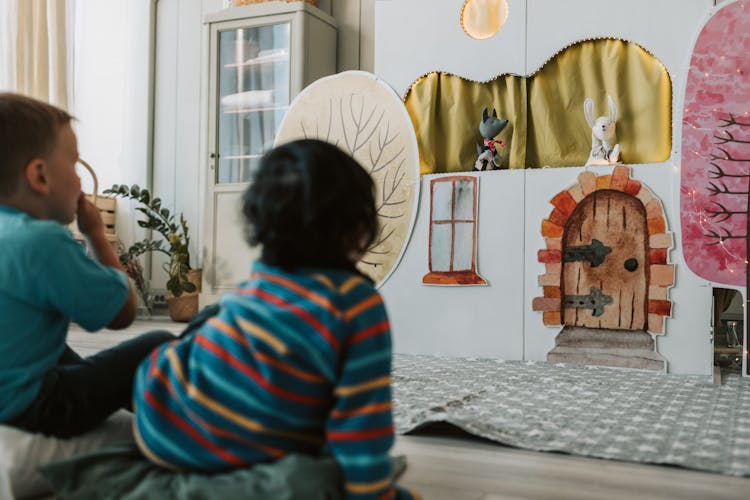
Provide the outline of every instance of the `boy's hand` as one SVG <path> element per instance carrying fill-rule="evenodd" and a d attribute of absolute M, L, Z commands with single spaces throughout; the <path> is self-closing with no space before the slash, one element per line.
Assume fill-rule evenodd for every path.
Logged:
<path fill-rule="evenodd" d="M 77 211 L 77 222 L 79 230 L 84 234 L 90 236 L 93 234 L 104 233 L 104 225 L 98 208 L 81 193 L 78 200 Z"/>

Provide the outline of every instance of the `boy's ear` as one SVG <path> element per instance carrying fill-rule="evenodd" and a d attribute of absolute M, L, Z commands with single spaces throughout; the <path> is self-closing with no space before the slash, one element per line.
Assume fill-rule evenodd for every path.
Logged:
<path fill-rule="evenodd" d="M 49 182 L 46 162 L 40 158 L 34 158 L 28 162 L 24 170 L 24 179 L 31 190 L 38 194 L 46 194 L 49 190 Z"/>

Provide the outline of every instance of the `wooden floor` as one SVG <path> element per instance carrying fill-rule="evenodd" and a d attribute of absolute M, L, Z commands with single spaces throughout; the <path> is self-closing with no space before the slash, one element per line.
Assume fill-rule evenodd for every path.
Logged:
<path fill-rule="evenodd" d="M 626 500 L 665 499 L 695 500 L 750 499 L 750 478 L 739 478 L 687 470 L 674 467 L 638 464 L 552 453 L 533 452 L 504 446 L 444 428 L 429 433 L 398 437 L 393 453 L 406 455 L 408 466 L 399 483 L 418 491 L 427 500 L 586 499 Z M 73 325 L 68 341 L 79 354 L 86 356 L 144 332 L 157 329 L 164 329 L 177 333 L 185 326 L 161 319 L 156 321 L 139 321 L 126 332 L 103 332 L 89 335 Z"/>
<path fill-rule="evenodd" d="M 672 467 L 648 465 L 597 459 L 563 454 L 537 452 L 506 447 L 498 444 L 469 437 L 433 434 L 414 436 L 399 436 L 393 453 L 406 455 L 408 465 L 400 483 L 421 493 L 425 499 L 437 500 L 564 499 L 596 499 L 619 500 L 672 499 L 691 500 L 750 499 L 750 479 L 698 472 Z"/>

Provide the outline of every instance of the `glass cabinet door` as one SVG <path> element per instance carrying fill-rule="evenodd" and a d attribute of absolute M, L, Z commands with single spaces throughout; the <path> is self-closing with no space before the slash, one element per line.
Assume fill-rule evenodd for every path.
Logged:
<path fill-rule="evenodd" d="M 257 166 L 263 153 L 272 147 L 277 130 L 289 105 L 290 95 L 290 24 L 286 22 L 276 24 L 219 31 L 218 103 L 218 128 L 217 133 L 218 155 L 215 181 L 219 184 L 248 182 Z"/>

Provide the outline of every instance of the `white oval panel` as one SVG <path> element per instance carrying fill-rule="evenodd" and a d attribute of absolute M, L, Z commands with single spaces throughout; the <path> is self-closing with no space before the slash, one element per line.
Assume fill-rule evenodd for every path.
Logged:
<path fill-rule="evenodd" d="M 410 118 L 401 100 L 391 87 L 371 73 L 360 71 L 348 71 L 317 80 L 298 94 L 281 124 L 276 140 L 277 145 L 299 139 L 314 138 L 333 143 L 354 157 L 372 176 L 376 186 L 376 200 L 380 230 L 378 238 L 357 267 L 372 278 L 379 288 L 398 265 L 407 245 L 416 217 L 420 179 L 417 141 Z"/>

